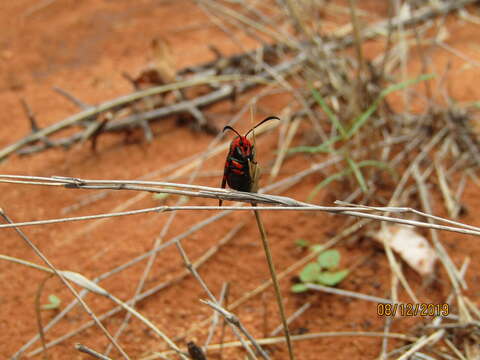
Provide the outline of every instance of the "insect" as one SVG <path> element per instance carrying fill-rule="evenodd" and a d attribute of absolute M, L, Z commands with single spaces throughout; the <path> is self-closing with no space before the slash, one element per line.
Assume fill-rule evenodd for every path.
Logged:
<path fill-rule="evenodd" d="M 230 130 L 236 133 L 238 136 L 231 142 L 224 169 L 224 173 L 221 186 L 225 188 L 227 183 L 230 188 L 235 190 L 247 192 L 255 191 L 256 183 L 259 173 L 256 163 L 255 156 L 255 146 L 247 139 L 247 135 L 260 125 L 270 120 L 281 120 L 277 117 L 271 115 L 253 127 L 243 136 L 238 133 L 235 129 L 230 126 L 225 126 L 223 131 Z M 219 201 L 219 206 L 223 205 L 221 198 Z"/>

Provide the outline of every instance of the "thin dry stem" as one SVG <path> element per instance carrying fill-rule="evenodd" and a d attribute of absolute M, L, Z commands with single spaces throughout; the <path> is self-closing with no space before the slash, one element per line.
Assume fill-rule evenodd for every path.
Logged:
<path fill-rule="evenodd" d="M 285 336 L 290 359 L 293 360 L 295 359 L 293 348 L 290 337 L 290 333 L 284 307 L 280 288 L 270 248 L 267 236 L 262 220 L 258 211 L 254 210 L 254 213 L 258 228 L 260 232 L 262 243 L 266 257 L 273 285 L 282 323 Z"/>
<path fill-rule="evenodd" d="M 308 302 L 304 304 L 290 316 L 287 319 L 287 324 L 289 324 L 305 313 L 311 306 L 311 302 Z M 275 336 L 282 331 L 283 327 L 283 324 L 279 324 L 274 330 L 270 332 L 270 336 Z"/>

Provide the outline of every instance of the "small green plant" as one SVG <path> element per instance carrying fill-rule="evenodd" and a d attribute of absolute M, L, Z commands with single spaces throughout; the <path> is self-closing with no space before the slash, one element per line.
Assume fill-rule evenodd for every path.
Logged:
<path fill-rule="evenodd" d="M 309 246 L 309 242 L 307 240 L 303 239 L 298 239 L 295 241 L 295 245 L 298 247 L 303 248 L 307 248 Z"/>
<path fill-rule="evenodd" d="M 332 249 L 320 253 L 316 261 L 307 264 L 302 270 L 299 275 L 301 283 L 296 284 L 292 286 L 291 291 L 295 293 L 303 292 L 308 290 L 307 283 L 315 283 L 327 286 L 334 286 L 340 283 L 349 273 L 348 269 L 340 270 L 336 270 L 340 262 L 341 256 L 338 250 Z"/>
<path fill-rule="evenodd" d="M 48 304 L 45 304 L 41 306 L 41 309 L 44 310 L 54 310 L 59 308 L 61 303 L 61 300 L 55 295 L 51 294 L 48 298 L 49 302 Z"/>

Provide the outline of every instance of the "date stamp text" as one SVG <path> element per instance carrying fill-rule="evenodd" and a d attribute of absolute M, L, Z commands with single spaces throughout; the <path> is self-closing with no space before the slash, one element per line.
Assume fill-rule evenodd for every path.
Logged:
<path fill-rule="evenodd" d="M 403 316 L 408 316 L 412 317 L 421 316 L 445 316 L 449 315 L 449 304 L 443 303 L 444 304 L 422 303 L 395 303 L 391 304 L 381 303 L 377 303 L 377 315 L 382 316 L 395 317 L 396 315 Z"/>

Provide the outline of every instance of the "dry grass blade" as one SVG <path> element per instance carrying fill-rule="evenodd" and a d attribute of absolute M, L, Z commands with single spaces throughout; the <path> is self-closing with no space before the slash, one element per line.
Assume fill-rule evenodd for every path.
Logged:
<path fill-rule="evenodd" d="M 443 330 L 439 330 L 435 332 L 428 336 L 423 336 L 406 352 L 396 359 L 399 360 L 404 360 L 408 359 L 412 355 L 416 353 L 417 351 L 431 343 L 435 343 L 443 337 L 445 331 Z"/>
<path fill-rule="evenodd" d="M 46 346 L 45 335 L 44 335 L 42 322 L 41 311 L 40 299 L 43 292 L 43 290 L 47 281 L 51 278 L 53 274 L 51 273 L 42 281 L 39 283 L 35 298 L 35 309 L 37 320 L 37 324 L 40 337 L 43 350 L 43 354 L 44 360 L 49 360 L 49 358 Z"/>
<path fill-rule="evenodd" d="M 286 155 L 287 151 L 290 146 L 292 140 L 298 130 L 298 128 L 302 119 L 300 118 L 295 118 L 291 123 L 288 129 L 285 141 L 283 141 L 277 155 L 277 157 L 271 171 L 270 176 L 270 181 L 277 177 L 281 167 Z"/>
<path fill-rule="evenodd" d="M 450 217 L 455 218 L 455 211 L 457 207 L 452 195 L 450 188 L 449 188 L 445 172 L 442 165 L 437 161 L 434 162 L 436 172 L 439 182 L 439 186 L 443 197 L 445 202 L 445 205 L 448 211 Z"/>
<path fill-rule="evenodd" d="M 308 303 L 303 304 L 300 308 L 287 318 L 287 324 L 289 324 L 302 315 L 311 307 L 311 303 L 307 302 Z M 282 331 L 283 327 L 283 324 L 278 325 L 272 332 L 271 330 L 270 336 L 275 336 Z"/>
<path fill-rule="evenodd" d="M 78 351 L 89 355 L 94 358 L 102 360 L 113 360 L 108 357 L 99 353 L 96 351 L 82 344 L 78 343 L 75 346 L 75 347 Z"/>
<path fill-rule="evenodd" d="M 201 0 L 201 2 L 206 4 L 216 10 L 221 12 L 226 15 L 242 23 L 268 35 L 280 43 L 285 43 L 294 48 L 297 48 L 297 43 L 292 41 L 281 34 L 277 32 L 272 30 L 265 26 L 259 23 L 254 21 L 240 13 L 229 8 L 217 2 L 209 0 Z"/>
<path fill-rule="evenodd" d="M 211 326 L 210 326 L 207 338 L 205 342 L 204 348 L 207 348 L 209 344 L 210 344 L 218 324 L 219 317 L 218 312 L 215 312 L 213 316 Z M 226 302 L 226 299 L 228 295 L 229 287 L 229 283 L 224 283 L 220 294 L 219 301 L 220 306 L 225 307 L 223 304 Z"/>

